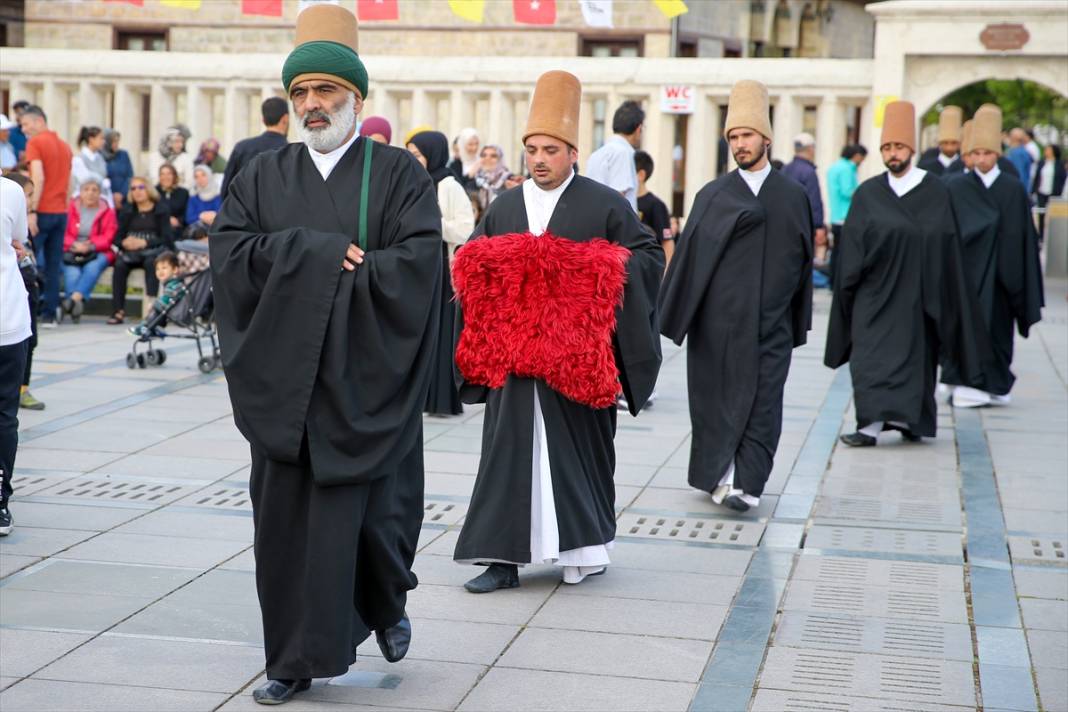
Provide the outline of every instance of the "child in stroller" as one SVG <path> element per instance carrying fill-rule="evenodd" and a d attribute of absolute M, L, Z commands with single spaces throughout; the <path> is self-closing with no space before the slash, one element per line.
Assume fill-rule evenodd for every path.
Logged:
<path fill-rule="evenodd" d="M 170 251 L 164 251 L 155 259 L 155 273 L 161 287 L 162 291 L 149 312 L 139 325 L 128 328 L 131 334 L 139 337 L 150 333 L 155 336 L 159 335 L 158 327 L 165 325 L 167 313 L 173 305 L 186 295 L 187 291 L 185 284 L 179 275 L 179 263 L 177 255 Z"/>

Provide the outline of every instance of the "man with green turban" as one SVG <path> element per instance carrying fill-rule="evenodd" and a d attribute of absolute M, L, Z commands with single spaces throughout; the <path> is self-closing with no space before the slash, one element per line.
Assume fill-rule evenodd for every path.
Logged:
<path fill-rule="evenodd" d="M 257 587 L 263 618 L 267 682 L 252 694 L 257 702 L 277 705 L 310 686 L 311 679 L 343 675 L 355 660 L 356 647 L 374 631 L 383 656 L 394 663 L 407 653 L 412 628 L 405 612 L 406 594 L 418 583 L 411 570 L 423 512 L 422 408 L 426 400 L 438 329 L 441 269 L 440 215 L 430 177 L 408 152 L 359 137 L 354 126 L 367 92 L 368 75 L 357 53 L 357 20 L 349 10 L 335 5 L 314 5 L 297 17 L 296 48 L 285 61 L 282 78 L 292 103 L 300 142 L 257 156 L 234 179 L 214 224 L 210 244 L 216 315 L 235 422 L 251 446 L 250 494 L 253 506 Z"/>

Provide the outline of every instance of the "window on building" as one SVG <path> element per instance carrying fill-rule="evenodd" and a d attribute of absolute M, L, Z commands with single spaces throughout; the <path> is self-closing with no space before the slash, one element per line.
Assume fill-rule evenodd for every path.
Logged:
<path fill-rule="evenodd" d="M 580 55 L 595 57 L 638 57 L 643 56 L 643 43 L 641 38 L 624 38 L 616 39 L 588 38 L 580 38 Z"/>
<path fill-rule="evenodd" d="M 115 30 L 114 48 L 120 50 L 143 51 L 168 51 L 168 40 L 167 31 L 135 30 Z"/>
<path fill-rule="evenodd" d="M 845 144 L 860 144 L 860 133 L 862 109 L 859 105 L 846 108 L 846 129 Z"/>
<path fill-rule="evenodd" d="M 817 134 L 818 120 L 818 106 L 807 105 L 803 107 L 802 124 L 802 131 L 810 134 L 814 136 Z"/>
<path fill-rule="evenodd" d="M 604 143 L 606 135 L 606 100 L 603 98 L 599 98 L 593 101 L 593 144 L 594 150 L 601 147 Z"/>
<path fill-rule="evenodd" d="M 150 150 L 151 134 L 151 95 L 147 93 L 140 94 L 141 104 L 141 144 L 140 148 L 142 152 Z M 149 177 L 153 180 L 157 177 Z"/>
<path fill-rule="evenodd" d="M 694 58 L 698 57 L 698 45 L 697 41 L 680 41 L 677 54 L 678 57 L 690 58 Z"/>

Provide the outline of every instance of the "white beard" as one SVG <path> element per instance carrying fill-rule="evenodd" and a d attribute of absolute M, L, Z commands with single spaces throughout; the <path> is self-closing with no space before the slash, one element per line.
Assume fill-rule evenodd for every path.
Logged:
<path fill-rule="evenodd" d="M 349 92 L 348 97 L 343 106 L 335 113 L 329 114 L 329 123 L 326 127 L 318 129 L 309 129 L 304 124 L 304 119 L 297 120 L 296 128 L 298 137 L 310 148 L 320 153 L 328 153 L 340 147 L 344 142 L 349 133 L 355 127 L 355 93 Z"/>

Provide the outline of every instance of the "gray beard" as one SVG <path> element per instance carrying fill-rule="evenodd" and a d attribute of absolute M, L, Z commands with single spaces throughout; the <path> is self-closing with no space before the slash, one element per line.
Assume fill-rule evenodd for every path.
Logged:
<path fill-rule="evenodd" d="M 340 147 L 344 142 L 355 125 L 355 95 L 350 92 L 344 105 L 335 113 L 329 114 L 329 125 L 320 129 L 310 129 L 305 126 L 303 118 L 297 121 L 296 129 L 299 139 L 310 148 L 320 153 L 328 153 Z"/>

